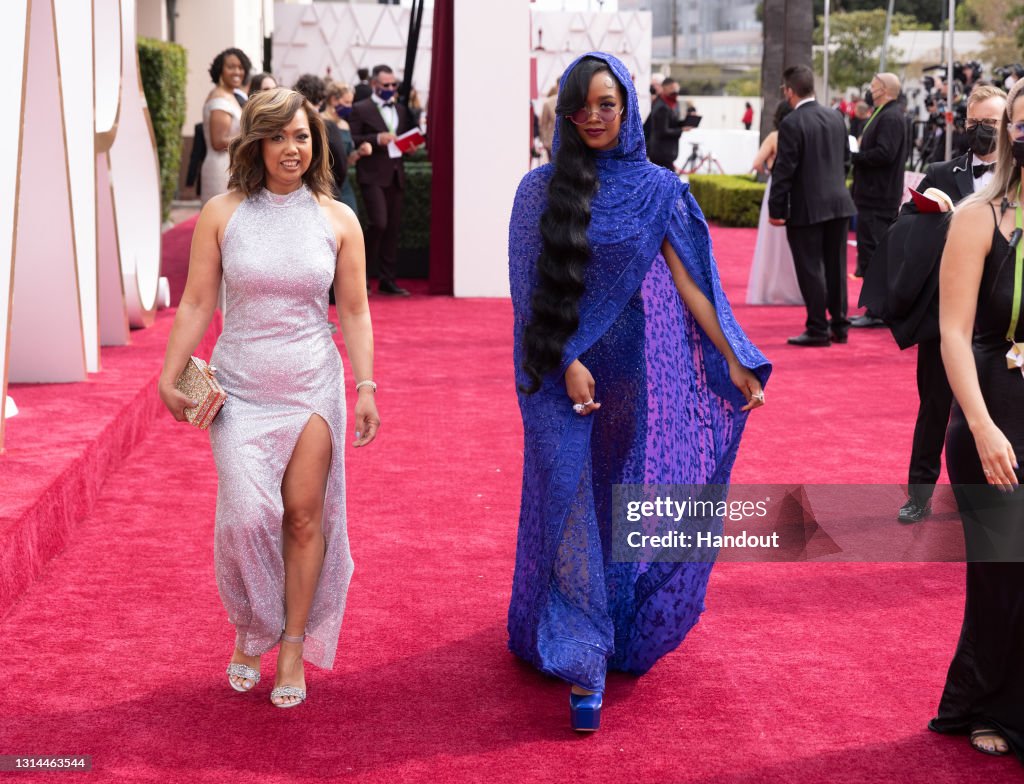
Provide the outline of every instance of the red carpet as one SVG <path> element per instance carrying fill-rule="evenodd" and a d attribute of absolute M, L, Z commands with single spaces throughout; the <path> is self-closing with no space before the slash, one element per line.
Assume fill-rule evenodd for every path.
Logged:
<path fill-rule="evenodd" d="M 972 752 L 964 739 L 935 736 L 924 728 L 935 707 L 959 630 L 963 565 L 722 564 L 713 571 L 706 615 L 684 644 L 642 679 L 611 678 L 603 729 L 595 737 L 575 737 L 567 728 L 567 689 L 516 661 L 505 649 L 504 618 L 512 572 L 521 462 L 521 429 L 512 385 L 509 302 L 414 297 L 406 301 L 374 297 L 381 440 L 365 451 L 348 450 L 349 522 L 356 568 L 336 667 L 330 673 L 307 667 L 309 702 L 284 712 L 269 705 L 275 655 L 263 659 L 264 680 L 252 695 L 235 694 L 222 674 L 234 639 L 216 593 L 212 567 L 214 472 L 206 437 L 161 415 L 126 463 L 110 475 L 93 510 L 0 622 L 7 648 L 0 704 L 0 753 L 92 754 L 95 780 L 126 782 L 430 781 L 437 782 L 944 782 L 1024 780 L 1019 763 Z M 740 482 L 900 482 L 904 477 L 915 403 L 912 353 L 900 354 L 884 331 L 856 332 L 848 346 L 817 350 L 786 348 L 784 339 L 802 330 L 802 309 L 737 307 L 740 320 L 776 365 L 766 408 L 753 415 L 733 478 Z M 718 230 L 714 241 L 728 292 L 740 304 L 754 235 L 750 230 Z M 136 361 L 157 364 L 163 347 L 138 344 Z"/>

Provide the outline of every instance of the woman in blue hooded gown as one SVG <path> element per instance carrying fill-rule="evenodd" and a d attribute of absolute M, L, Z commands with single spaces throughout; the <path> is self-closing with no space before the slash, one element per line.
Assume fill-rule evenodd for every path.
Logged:
<path fill-rule="evenodd" d="M 569 682 L 573 729 L 597 730 L 608 668 L 641 674 L 678 645 L 700 616 L 711 563 L 619 563 L 611 558 L 612 485 L 727 485 L 748 410 L 764 403 L 763 389 L 771 365 L 740 329 L 722 290 L 705 221 L 687 186 L 670 171 L 647 162 L 638 102 L 627 68 L 610 54 L 591 53 L 576 60 L 563 75 L 558 100 L 553 163 L 529 172 L 518 187 L 510 223 L 510 280 L 515 319 L 515 368 L 524 432 L 524 470 L 515 573 L 508 622 L 510 650 L 539 669 Z"/>

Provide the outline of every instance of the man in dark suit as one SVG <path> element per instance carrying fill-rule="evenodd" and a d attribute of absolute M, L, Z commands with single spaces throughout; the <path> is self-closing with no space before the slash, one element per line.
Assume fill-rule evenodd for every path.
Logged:
<path fill-rule="evenodd" d="M 770 222 L 774 225 L 785 225 L 800 288 L 807 310 L 805 330 L 801 335 L 787 339 L 792 346 L 827 347 L 833 342 L 846 344 L 849 325 L 847 316 L 846 250 L 849 219 L 856 211 L 845 184 L 845 167 L 850 155 L 845 124 L 839 113 L 818 104 L 814 97 L 814 74 L 808 66 L 793 66 L 784 71 L 783 97 L 794 110 L 785 117 L 779 127 L 777 156 L 772 174 L 772 185 L 768 202 Z"/>
<path fill-rule="evenodd" d="M 356 102 L 369 98 L 373 93 L 373 89 L 369 83 L 370 73 L 368 69 L 360 67 L 357 71 L 357 81 L 354 87 L 354 96 L 353 101 Z"/>
<path fill-rule="evenodd" d="M 930 514 L 930 501 L 940 472 L 942 451 L 953 397 L 943 365 L 940 350 L 938 282 L 939 270 L 949 223 L 945 213 L 920 213 L 912 200 L 904 204 L 898 218 L 879 247 L 865 277 L 860 304 L 883 315 L 901 350 L 917 344 L 917 382 L 919 402 L 908 475 L 908 499 L 897 515 L 900 522 L 918 522 Z M 1004 91 L 989 85 L 976 86 L 968 100 L 966 131 L 972 150 L 950 161 L 930 165 L 917 189 L 921 193 L 932 187 L 940 189 L 956 203 L 988 184 L 996 161 L 997 125 L 1007 103 Z"/>
<path fill-rule="evenodd" d="M 412 128 L 411 116 L 406 106 L 395 101 L 398 81 L 392 69 L 384 64 L 373 67 L 371 82 L 373 93 L 369 98 L 354 103 L 348 120 L 354 142 L 357 147 L 365 142 L 371 144 L 372 154 L 357 161 L 357 179 L 362 191 L 367 212 L 366 255 L 368 272 L 376 269 L 379 278 L 378 291 L 383 294 L 408 296 L 409 292 L 395 283 L 401 213 L 406 182 L 402 154 L 393 144 L 396 137 Z"/>
<path fill-rule="evenodd" d="M 904 115 L 899 104 L 900 84 L 897 75 L 890 73 L 880 73 L 873 77 L 870 87 L 875 109 L 862 131 L 858 151 L 853 154 L 853 197 L 857 210 L 857 260 L 856 275 L 861 278 L 869 267 L 879 243 L 898 213 L 904 188 L 904 175 L 909 146 Z M 851 326 L 856 327 L 884 326 L 884 322 L 869 309 L 865 314 L 852 319 Z"/>
<path fill-rule="evenodd" d="M 678 107 L 678 83 L 669 76 L 662 81 L 661 95 L 654 100 L 649 118 L 650 124 L 650 132 L 648 142 L 648 157 L 651 162 L 675 171 L 674 164 L 678 156 L 679 140 L 683 132 Z"/>

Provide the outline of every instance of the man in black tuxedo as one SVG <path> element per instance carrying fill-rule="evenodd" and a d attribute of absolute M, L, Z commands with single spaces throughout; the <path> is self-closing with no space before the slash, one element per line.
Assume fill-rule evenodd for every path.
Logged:
<path fill-rule="evenodd" d="M 920 213 L 913 200 L 907 202 L 876 252 L 875 260 L 866 273 L 860 304 L 883 315 L 901 350 L 917 344 L 917 382 L 919 401 L 908 476 L 909 498 L 897 515 L 900 522 L 918 522 L 930 514 L 930 500 L 940 473 L 942 451 L 953 397 L 943 365 L 940 349 L 938 281 L 940 264 L 949 223 L 945 213 Z M 917 190 L 922 193 L 932 186 L 946 193 L 955 204 L 989 183 L 995 165 L 998 122 L 1006 107 L 1006 93 L 990 85 L 979 85 L 972 91 L 967 107 L 966 132 L 972 151 L 950 161 L 930 165 Z"/>
<path fill-rule="evenodd" d="M 373 153 L 357 161 L 357 179 L 362 191 L 367 212 L 366 255 L 368 272 L 376 269 L 379 278 L 378 291 L 383 294 L 408 296 L 409 292 L 395 283 L 400 220 L 406 182 L 402 154 L 392 143 L 396 137 L 412 128 L 411 116 L 406 106 L 395 101 L 398 81 L 392 69 L 384 64 L 373 67 L 371 82 L 373 93 L 369 98 L 354 103 L 348 122 L 356 147 L 368 141 Z"/>
<path fill-rule="evenodd" d="M 678 83 L 670 77 L 663 80 L 660 96 L 654 100 L 649 118 L 650 130 L 647 146 L 649 160 L 655 164 L 675 171 L 674 164 L 678 156 L 679 140 L 683 132 L 678 107 Z"/>
<path fill-rule="evenodd" d="M 876 248 L 899 212 L 904 186 L 905 165 L 910 150 L 904 114 L 899 103 L 900 85 L 898 77 L 891 73 L 875 74 L 870 84 L 871 94 L 875 108 L 860 136 L 858 152 L 853 153 L 853 181 L 852 196 L 857 209 L 857 255 L 856 276 L 862 277 L 871 264 Z M 869 309 L 864 315 L 855 317 L 850 324 L 854 327 L 884 326 L 884 322 Z"/>
<path fill-rule="evenodd" d="M 777 156 L 772 174 L 772 185 L 768 202 L 770 222 L 774 225 L 785 225 L 800 288 L 807 310 L 805 332 L 787 340 L 790 345 L 827 348 L 832 342 L 846 343 L 849 324 L 847 317 L 846 251 L 849 219 L 856 210 L 845 184 L 845 168 L 850 156 L 845 123 L 838 113 L 817 103 L 814 97 L 814 74 L 808 66 L 793 66 L 784 71 L 783 96 L 794 110 L 785 117 L 779 127 Z"/>

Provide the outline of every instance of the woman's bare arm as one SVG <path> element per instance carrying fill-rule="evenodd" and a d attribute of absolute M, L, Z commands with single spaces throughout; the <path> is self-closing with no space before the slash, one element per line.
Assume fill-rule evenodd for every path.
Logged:
<path fill-rule="evenodd" d="M 232 136 L 232 128 L 233 116 L 228 112 L 223 110 L 215 109 L 210 112 L 209 124 L 210 122 L 210 135 L 211 145 L 215 151 L 221 152 L 227 150 Z"/>
<path fill-rule="evenodd" d="M 986 474 L 994 484 L 1008 486 L 1017 484 L 1012 468 L 1017 464 L 1012 447 L 992 419 L 985 403 L 979 383 L 972 345 L 975 318 L 985 259 L 992 248 L 993 226 L 989 204 L 976 204 L 957 210 L 952 220 L 940 266 L 940 318 L 941 354 L 951 388 L 972 432 Z"/>
<path fill-rule="evenodd" d="M 366 288 L 365 259 L 365 246 L 358 218 L 348 207 L 338 202 L 326 199 L 321 203 L 326 206 L 331 223 L 335 230 L 339 248 L 334 285 L 339 323 L 356 382 L 373 379 L 374 350 L 372 326 Z M 355 411 L 357 438 L 355 446 L 364 446 L 374 439 L 380 421 L 374 401 L 375 392 L 369 385 L 359 388 Z"/>
<path fill-rule="evenodd" d="M 662 253 L 668 265 L 678 292 L 686 307 L 693 315 L 697 322 L 726 359 L 729 367 L 731 380 L 744 394 L 749 403 L 741 410 L 748 410 L 764 403 L 760 382 L 754 374 L 740 363 L 722 330 L 715 307 L 699 288 L 688 272 L 669 241 L 665 239 L 662 245 Z"/>
<path fill-rule="evenodd" d="M 241 199 L 236 193 L 229 193 L 212 198 L 203 208 L 193 234 L 187 280 L 168 341 L 163 369 L 159 380 L 161 397 L 178 420 L 184 418 L 182 409 L 187 399 L 174 389 L 174 384 L 206 331 L 217 305 L 222 272 L 220 242 L 224 227 Z"/>

